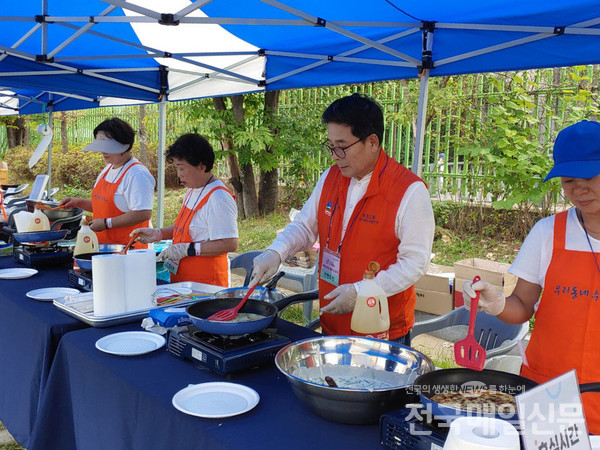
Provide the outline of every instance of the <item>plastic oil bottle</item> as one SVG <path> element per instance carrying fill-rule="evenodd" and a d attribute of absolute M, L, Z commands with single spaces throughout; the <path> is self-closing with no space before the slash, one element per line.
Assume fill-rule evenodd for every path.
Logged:
<path fill-rule="evenodd" d="M 82 219 L 80 229 L 77 234 L 73 255 L 76 256 L 81 254 L 98 252 L 99 245 L 97 236 L 95 232 L 90 228 L 86 217 L 84 216 Z"/>
<path fill-rule="evenodd" d="M 43 213 L 41 209 L 36 208 L 31 216 L 28 230 L 29 232 L 46 231 L 50 230 L 50 223 L 48 217 Z"/>
<path fill-rule="evenodd" d="M 380 268 L 379 264 L 372 260 L 364 274 L 363 280 L 357 294 L 356 302 L 351 320 L 351 329 L 353 335 L 366 336 L 381 339 L 389 339 L 389 333 L 390 323 L 387 296 L 383 290 L 376 282 L 374 278 L 375 274 Z"/>

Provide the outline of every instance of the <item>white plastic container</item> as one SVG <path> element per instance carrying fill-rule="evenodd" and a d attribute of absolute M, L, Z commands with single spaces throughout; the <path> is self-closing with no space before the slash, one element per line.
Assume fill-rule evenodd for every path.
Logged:
<path fill-rule="evenodd" d="M 50 223 L 48 217 L 39 209 L 35 209 L 30 219 L 28 231 L 31 232 L 46 231 L 50 230 Z"/>
<path fill-rule="evenodd" d="M 88 226 L 87 222 L 84 217 L 82 220 L 81 227 L 77 234 L 75 247 L 74 248 L 74 256 L 82 254 L 98 252 L 99 246 L 98 239 L 94 231 Z"/>
<path fill-rule="evenodd" d="M 387 296 L 383 290 L 374 279 L 374 275 L 378 271 L 380 266 L 377 262 L 373 261 L 369 263 L 369 268 L 365 272 L 361 285 L 359 289 L 351 321 L 351 329 L 353 335 L 371 337 L 381 339 L 389 339 L 389 333 L 390 323 Z"/>
<path fill-rule="evenodd" d="M 15 224 L 19 233 L 28 232 L 30 226 L 31 220 L 33 213 L 26 211 L 21 211 L 14 214 Z"/>

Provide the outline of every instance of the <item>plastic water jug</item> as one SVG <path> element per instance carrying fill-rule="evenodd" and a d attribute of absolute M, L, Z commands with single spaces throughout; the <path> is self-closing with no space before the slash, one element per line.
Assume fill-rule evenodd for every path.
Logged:
<path fill-rule="evenodd" d="M 96 234 L 89 226 L 87 221 L 85 217 L 82 220 L 80 229 L 77 234 L 76 238 L 76 242 L 73 255 L 76 256 L 82 254 L 98 252 L 99 246 L 98 239 Z"/>
<path fill-rule="evenodd" d="M 34 214 L 27 211 L 21 211 L 14 214 L 14 218 L 16 227 L 18 232 L 21 233 L 28 232 L 32 216 Z"/>
<path fill-rule="evenodd" d="M 351 320 L 351 329 L 353 335 L 372 337 L 380 339 L 389 339 L 390 323 L 387 296 L 383 290 L 376 282 L 374 278 L 376 272 L 379 271 L 380 266 L 377 262 L 371 261 L 368 268 L 364 274 L 363 280 L 357 294 L 357 298 Z"/>
<path fill-rule="evenodd" d="M 31 232 L 46 231 L 50 230 L 50 223 L 48 217 L 39 209 L 35 209 L 30 219 L 29 227 L 28 231 Z"/>

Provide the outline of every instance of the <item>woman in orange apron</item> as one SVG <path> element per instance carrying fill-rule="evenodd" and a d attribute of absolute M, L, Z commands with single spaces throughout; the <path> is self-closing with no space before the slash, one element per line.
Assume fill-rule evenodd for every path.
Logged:
<path fill-rule="evenodd" d="M 229 265 L 227 253 L 238 249 L 237 208 L 234 197 L 221 181 L 217 180 L 211 172 L 214 164 L 214 152 L 208 141 L 200 135 L 191 133 L 179 137 L 169 148 L 166 155 L 168 161 L 174 164 L 181 184 L 188 188 L 180 211 L 173 225 L 161 229 L 140 228 L 133 231 L 139 235 L 139 240 L 145 243 L 155 242 L 164 239 L 172 239 L 174 243 L 159 254 L 158 261 L 165 261 L 165 265 L 171 272 L 171 282 L 192 281 L 213 285 L 229 287 Z"/>
<path fill-rule="evenodd" d="M 89 226 L 96 234 L 100 243 L 119 244 L 127 244 L 131 231 L 140 226 L 148 226 L 153 206 L 155 181 L 148 169 L 132 156 L 131 150 L 134 142 L 135 132 L 129 124 L 118 118 L 112 118 L 104 121 L 94 129 L 94 141 L 84 148 L 83 151 L 97 151 L 101 153 L 108 164 L 101 172 L 92 191 L 91 199 L 67 197 L 59 204 L 68 208 L 77 207 L 93 213 L 93 219 Z M 136 243 L 137 248 L 145 248 L 146 245 Z"/>
<path fill-rule="evenodd" d="M 519 279 L 512 295 L 506 298 L 485 281 L 467 282 L 463 285 L 464 292 L 474 298 L 476 291 L 481 291 L 479 309 L 496 316 L 504 322 L 516 324 L 529 320 L 535 312 L 535 324 L 526 353 L 527 362 L 522 365 L 521 375 L 541 383 L 575 368 L 579 383 L 600 382 L 600 139 L 600 122 L 582 121 L 564 129 L 558 135 L 553 151 L 554 166 L 544 181 L 554 177 L 560 177 L 563 190 L 574 208 L 544 219 L 536 224 L 526 239 L 510 269 Z M 588 393 L 582 396 L 584 410 L 589 432 L 600 435 L 600 394 Z"/>

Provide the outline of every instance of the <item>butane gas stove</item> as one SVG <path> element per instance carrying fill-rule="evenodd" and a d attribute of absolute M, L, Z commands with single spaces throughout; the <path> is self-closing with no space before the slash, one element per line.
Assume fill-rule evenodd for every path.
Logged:
<path fill-rule="evenodd" d="M 450 422 L 441 421 L 436 419 L 423 405 L 417 404 L 411 404 L 406 407 L 383 415 L 382 414 L 380 422 L 381 442 L 385 448 L 391 449 L 414 450 L 442 450 L 449 432 Z"/>
<path fill-rule="evenodd" d="M 14 260 L 29 267 L 54 266 L 66 266 L 72 264 L 73 258 L 73 252 L 67 247 L 52 244 L 48 246 L 19 245 L 14 247 L 13 252 L 13 256 Z"/>
<path fill-rule="evenodd" d="M 291 342 L 289 338 L 278 334 L 272 329 L 267 329 L 254 333 L 237 336 L 229 336 L 215 335 L 201 331 L 191 325 L 187 327 L 176 328 L 169 333 L 167 350 L 178 358 L 192 361 L 197 367 L 208 370 L 224 375 L 240 370 L 262 365 L 272 363 L 279 349 Z"/>
<path fill-rule="evenodd" d="M 89 292 L 93 291 L 92 273 L 88 271 L 85 271 L 79 268 L 75 268 L 68 271 L 68 282 L 70 286 L 81 290 Z"/>

